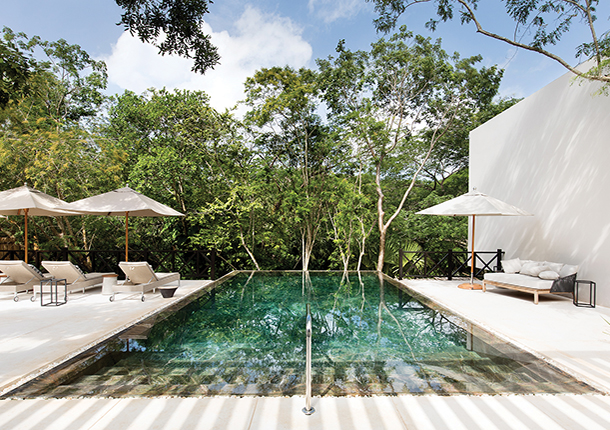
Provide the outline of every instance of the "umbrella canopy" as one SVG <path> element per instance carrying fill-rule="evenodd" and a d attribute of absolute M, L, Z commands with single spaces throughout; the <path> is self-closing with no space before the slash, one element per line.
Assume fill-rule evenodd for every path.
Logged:
<path fill-rule="evenodd" d="M 424 210 L 417 212 L 417 214 L 428 215 L 463 216 L 532 216 L 532 214 L 475 190 Z"/>
<path fill-rule="evenodd" d="M 471 192 L 462 195 L 442 203 L 418 212 L 415 214 L 426 215 L 457 216 L 472 216 L 471 273 L 470 283 L 458 285 L 462 289 L 480 289 L 480 286 L 476 286 L 473 282 L 474 276 L 474 263 L 475 259 L 474 250 L 475 222 L 476 216 L 534 216 L 523 210 L 482 193 L 476 191 L 476 189 Z"/>
<path fill-rule="evenodd" d="M 161 216 L 184 216 L 183 214 L 140 193 L 128 187 L 124 187 L 116 190 L 87 198 L 64 205 L 63 208 L 70 210 L 79 212 L 80 214 L 91 215 L 125 216 L 125 260 L 128 261 L 128 229 L 129 215 L 136 216 L 158 217 Z"/>
<path fill-rule="evenodd" d="M 65 205 L 66 209 L 72 210 L 90 215 L 99 215 L 124 216 L 126 212 L 133 216 L 145 216 L 149 217 L 168 216 L 184 216 L 183 214 L 140 193 L 128 187 L 124 187 L 119 189 L 87 198 L 76 201 Z"/>
<path fill-rule="evenodd" d="M 33 216 L 47 216 L 70 215 L 76 215 L 71 211 L 63 209 L 66 202 L 34 189 L 26 185 L 0 192 L 0 215 L 25 215 L 25 262 L 28 263 L 28 215 Z"/>

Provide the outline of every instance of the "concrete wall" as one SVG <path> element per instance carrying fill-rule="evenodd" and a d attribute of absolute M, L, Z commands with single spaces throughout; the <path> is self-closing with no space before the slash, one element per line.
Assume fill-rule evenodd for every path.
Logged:
<path fill-rule="evenodd" d="M 471 132 L 470 137 L 470 187 L 533 213 L 534 217 L 477 217 L 474 249 L 483 250 L 505 249 L 507 259 L 515 257 L 581 265 L 578 278 L 597 281 L 598 304 L 610 307 L 610 96 L 594 95 L 600 84 L 574 82 L 572 74 L 567 74 Z"/>

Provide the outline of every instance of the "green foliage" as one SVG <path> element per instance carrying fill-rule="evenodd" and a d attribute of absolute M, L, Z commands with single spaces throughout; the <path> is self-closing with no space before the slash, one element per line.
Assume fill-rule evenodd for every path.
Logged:
<path fill-rule="evenodd" d="M 328 208 L 339 183 L 333 171 L 345 158 L 347 148 L 342 143 L 331 138 L 328 128 L 324 126 L 316 112 L 319 90 L 316 73 L 306 69 L 296 71 L 288 67 L 276 68 L 260 70 L 246 81 L 247 104 L 252 108 L 245 117 L 255 135 L 256 143 L 267 169 L 274 169 L 273 181 L 277 201 L 274 205 L 281 210 L 280 220 L 297 226 L 300 233 L 302 267 L 307 270 L 321 226 L 326 220 Z"/>
<path fill-rule="evenodd" d="M 46 42 L 37 37 L 29 38 L 23 33 L 16 34 L 5 27 L 4 39 L 14 52 L 27 59 L 27 73 L 22 74 L 24 91 L 12 91 L 8 102 L 0 112 L 0 186 L 4 189 L 13 188 L 26 182 L 39 190 L 69 201 L 87 197 L 100 190 L 120 184 L 121 171 L 126 154 L 95 131 L 92 121 L 105 99 L 102 93 L 106 85 L 106 71 L 104 63 L 93 60 L 78 45 L 69 45 L 66 41 Z M 64 246 L 89 248 L 95 236 L 105 230 L 105 223 L 84 218 L 57 218 L 41 217 L 31 221 L 31 239 L 35 248 L 42 244 L 49 248 Z M 1 234 L 11 241 L 21 241 L 23 236 L 23 222 L 12 221 L 1 225 Z M 34 60 L 34 53 L 43 54 L 43 60 Z"/>
<path fill-rule="evenodd" d="M 211 108 L 208 95 L 200 91 L 152 89 L 142 94 L 128 92 L 106 99 L 102 93 L 106 83 L 105 64 L 91 59 L 85 51 L 64 41 L 47 42 L 5 30 L 4 47 L 14 54 L 16 67 L 23 67 L 16 87 L 10 87 L 9 101 L 0 110 L 0 185 L 4 190 L 26 183 L 69 202 L 127 185 L 184 213 L 186 217 L 150 218 L 130 217 L 130 245 L 132 249 L 216 249 L 219 273 L 234 269 L 376 269 L 383 253 L 386 272 L 396 271 L 399 248 L 434 250 L 461 249 L 467 237 L 464 220 L 412 216 L 416 211 L 467 191 L 467 133 L 515 101 L 493 101 L 502 73 L 495 68 L 477 67 L 479 57 L 448 56 L 437 42 L 402 30 L 373 44 L 371 50 L 351 52 L 339 43 L 336 57 L 319 61 L 319 71 L 281 67 L 260 70 L 247 80 L 245 104 L 250 108 L 243 121 Z M 88 249 L 121 249 L 123 245 L 123 217 L 33 217 L 31 239 L 34 247 L 50 249 L 65 246 Z M 11 243 L 23 242 L 22 222 L 11 219 L 0 223 L 0 233 Z"/>
<path fill-rule="evenodd" d="M 218 64 L 220 59 L 216 47 L 211 44 L 210 36 L 202 32 L 203 17 L 209 12 L 208 4 L 214 2 L 207 0 L 115 0 L 116 4 L 124 10 L 120 23 L 132 34 L 136 34 L 143 42 L 152 43 L 159 48 L 160 54 L 176 54 L 188 58 L 194 58 L 193 71 L 202 73 Z"/>
<path fill-rule="evenodd" d="M 10 28 L 3 27 L 3 36 L 0 40 L 0 108 L 4 108 L 8 105 L 10 101 L 15 101 L 28 94 L 30 90 L 29 85 L 30 76 L 35 66 L 35 62 L 25 53 L 19 47 L 16 40 L 24 34 L 15 35 Z"/>
<path fill-rule="evenodd" d="M 324 98 L 330 109 L 329 118 L 357 150 L 368 172 L 374 175 L 379 242 L 377 270 L 383 270 L 388 230 L 404 206 L 412 190 L 422 175 L 426 175 L 433 181 L 442 183 L 450 175 L 464 168 L 467 154 L 467 135 L 470 130 L 467 126 L 475 116 L 488 109 L 497 93 L 502 74 L 497 68 L 475 67 L 482 57 L 461 58 L 456 54 L 450 58 L 441 47 L 441 42 L 413 35 L 403 27 L 390 37 L 373 43 L 370 52 L 353 52 L 346 50 L 343 43 L 338 44 L 336 57 L 318 61 Z"/>
<path fill-rule="evenodd" d="M 515 22 L 515 29 L 512 35 L 505 36 L 483 27 L 477 17 L 477 7 L 480 0 L 366 0 L 374 3 L 378 18 L 373 21 L 379 31 L 387 32 L 396 27 L 398 20 L 408 7 L 422 3 L 433 3 L 436 7 L 436 16 L 430 19 L 425 25 L 434 31 L 440 23 L 459 17 L 462 24 L 472 23 L 476 26 L 477 32 L 516 47 L 536 52 L 556 61 L 582 79 L 603 82 L 600 93 L 607 93 L 610 86 L 610 32 L 598 33 L 595 27 L 597 19 L 596 10 L 599 0 L 544 0 L 540 1 L 522 0 L 503 0 L 507 15 Z M 586 33 L 590 35 L 590 40 L 584 41 L 575 48 L 575 57 L 580 59 L 582 55 L 594 61 L 593 67 L 584 72 L 572 67 L 568 61 L 550 51 L 573 26 L 579 24 L 584 25 Z"/>

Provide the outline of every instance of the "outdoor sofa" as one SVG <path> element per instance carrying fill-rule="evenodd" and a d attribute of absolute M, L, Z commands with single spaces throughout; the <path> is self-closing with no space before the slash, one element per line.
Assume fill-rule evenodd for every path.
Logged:
<path fill-rule="evenodd" d="M 140 300 L 145 301 L 144 293 L 153 291 L 162 286 L 177 281 L 178 287 L 180 286 L 180 274 L 176 272 L 170 273 L 155 273 L 148 262 L 120 262 L 119 267 L 125 273 L 126 277 L 125 281 L 112 286 L 112 294 L 109 301 L 114 301 L 116 293 L 141 293 Z"/>
<path fill-rule="evenodd" d="M 14 295 L 13 299 L 16 303 L 19 299 L 18 294 L 23 292 L 27 292 L 32 290 L 44 280 L 48 280 L 52 278 L 50 274 L 43 274 L 36 268 L 28 264 L 21 260 L 4 260 L 0 262 L 0 270 L 5 276 L 0 279 L 0 292 L 11 293 Z M 32 297 L 31 300 L 34 301 L 36 297 Z"/>
<path fill-rule="evenodd" d="M 506 260 L 502 262 L 503 272 L 498 272 L 486 273 L 484 277 L 482 289 L 484 293 L 489 285 L 509 289 L 530 293 L 534 294 L 534 304 L 538 304 L 539 300 L 539 295 L 543 294 L 564 293 L 573 293 L 579 266 L 544 261 L 521 260 L 517 258 L 510 260 Z"/>

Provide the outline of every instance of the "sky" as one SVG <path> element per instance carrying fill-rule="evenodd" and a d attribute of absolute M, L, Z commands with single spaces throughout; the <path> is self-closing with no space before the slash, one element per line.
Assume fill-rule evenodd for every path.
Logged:
<path fill-rule="evenodd" d="M 108 94 L 117 94 L 130 90 L 140 94 L 151 88 L 202 90 L 210 95 L 212 107 L 222 110 L 231 107 L 244 98 L 243 82 L 256 71 L 266 67 L 283 66 L 316 68 L 315 60 L 333 55 L 339 40 L 344 39 L 347 48 L 354 50 L 368 50 L 371 44 L 385 35 L 376 33 L 372 22 L 376 15 L 372 5 L 364 0 L 260 0 L 256 1 L 218 0 L 210 6 L 204 30 L 209 33 L 221 56 L 221 64 L 204 75 L 191 72 L 192 61 L 174 56 L 160 56 L 154 46 L 142 43 L 118 26 L 122 10 L 113 0 L 0 0 L 2 26 L 50 41 L 64 39 L 71 44 L 78 44 L 94 58 L 107 62 L 109 78 Z M 527 97 L 567 72 L 559 64 L 538 54 L 517 50 L 502 42 L 493 40 L 476 33 L 473 25 L 461 25 L 457 22 L 441 23 L 436 33 L 430 31 L 423 25 L 433 14 L 432 5 L 420 4 L 408 9 L 399 22 L 415 33 L 423 36 L 442 39 L 442 46 L 448 53 L 459 52 L 462 57 L 482 54 L 481 65 L 489 67 L 495 65 L 505 70 L 500 90 L 501 97 Z M 513 22 L 507 17 L 500 0 L 486 0 L 479 6 L 480 20 L 487 26 L 510 37 L 513 31 Z M 553 51 L 574 65 L 580 62 L 574 58 L 575 46 L 588 39 L 586 27 L 575 25 Z M 597 33 L 601 34 L 610 28 L 610 2 L 603 0 L 598 10 Z"/>

